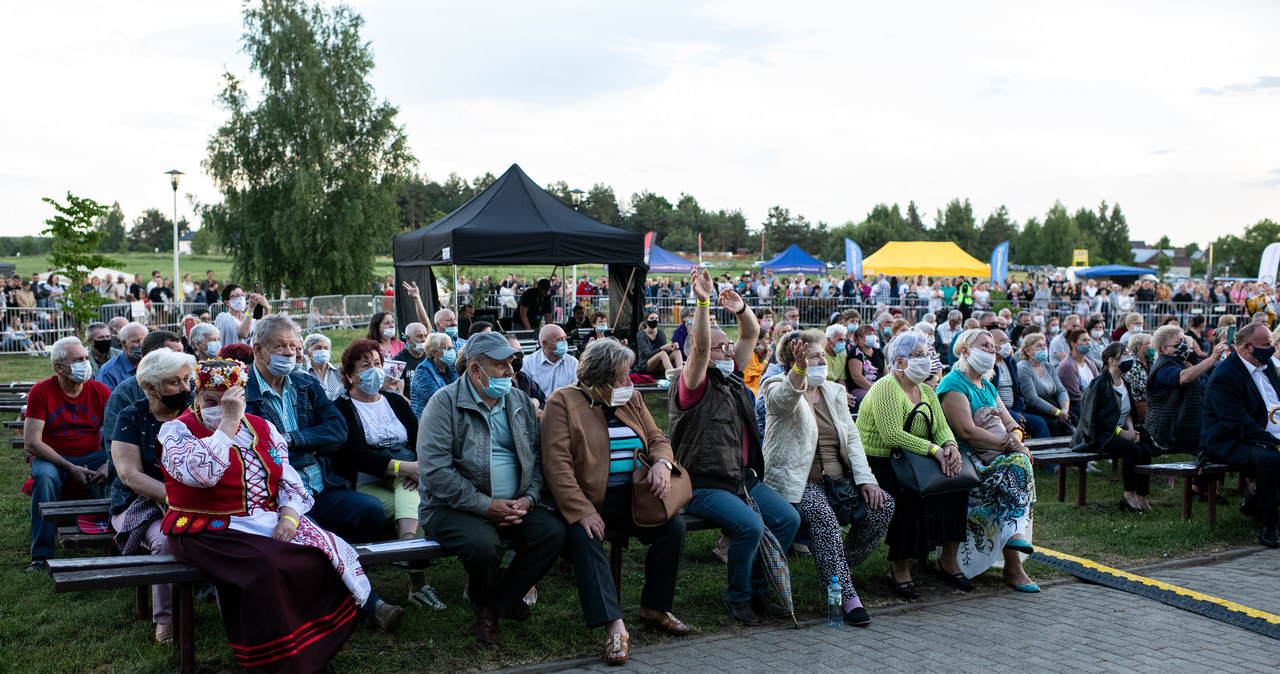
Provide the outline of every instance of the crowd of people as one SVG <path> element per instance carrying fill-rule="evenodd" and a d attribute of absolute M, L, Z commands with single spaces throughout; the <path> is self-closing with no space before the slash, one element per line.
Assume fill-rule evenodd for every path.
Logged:
<path fill-rule="evenodd" d="M 538 582 L 560 557 L 572 565 L 585 626 L 603 629 L 605 662 L 626 663 L 630 636 L 602 545 L 607 534 L 633 537 L 647 547 L 638 620 L 672 636 L 691 631 L 676 615 L 675 592 L 686 534 L 681 516 L 638 523 L 641 504 L 688 494 L 682 510 L 722 531 L 716 553 L 725 561 L 724 610 L 743 626 L 792 613 L 771 587 L 757 551 L 768 542 L 815 560 L 817 584 L 840 583 L 844 623 L 864 627 L 872 622 L 851 573 L 884 541 L 888 548 L 887 588 L 907 600 L 919 597 L 911 563 L 938 551 L 929 572 L 958 591 L 973 591 L 975 578 L 999 563 L 1002 580 L 1021 593 L 1040 591 L 1021 563 L 1031 551 L 1035 486 L 1028 438 L 1069 437 L 1074 448 L 1111 454 L 1122 468 L 1124 512 L 1150 512 L 1149 481 L 1134 469 L 1167 452 L 1197 452 L 1248 471 L 1253 491 L 1241 508 L 1261 521 L 1260 544 L 1277 548 L 1277 490 L 1280 486 L 1280 379 L 1269 303 L 1248 316 L 1152 318 L 1122 309 L 1062 311 L 1039 305 L 1040 293 L 994 312 L 985 283 L 932 283 L 917 312 L 894 301 L 923 283 L 771 279 L 768 291 L 854 292 L 875 304 L 869 321 L 858 309 L 831 312 L 823 329 L 803 328 L 798 305 L 752 303 L 760 289 L 697 270 L 669 287 L 692 300 L 669 337 L 656 307 L 634 331 L 615 334 L 606 316 L 577 305 L 564 325 L 551 322 L 552 279 L 527 285 L 511 316 L 538 336 L 530 354 L 497 326 L 442 309 L 429 316 L 415 284 L 401 285 L 418 319 L 400 328 L 393 314 L 375 313 L 365 334 L 336 355 L 329 336 L 307 335 L 288 315 L 252 311 L 266 300 L 231 283 L 219 290 L 229 310 L 181 335 L 117 317 L 49 345 L 53 375 L 30 390 L 24 435 L 31 460 L 31 571 L 42 571 L 55 553 L 55 528 L 39 517 L 40 503 L 76 496 L 109 495 L 111 523 L 123 552 L 169 553 L 203 570 L 215 586 L 228 639 L 242 666 L 270 668 L 289 659 L 307 669 L 324 665 L 363 619 L 379 629 L 394 630 L 405 611 L 374 593 L 351 543 L 428 537 L 456 554 L 468 577 L 466 593 L 479 643 L 499 644 L 502 620 L 530 621 Z M 667 429 L 659 427 L 633 384 L 647 376 L 669 381 Z M 408 569 L 406 601 L 437 609 L 446 605 L 422 565 Z M 171 599 L 162 587 L 152 595 L 157 640 L 173 639 Z M 1057 285 L 1045 278 L 1045 291 L 1106 297 L 1107 287 Z M 718 324 L 735 323 L 736 340 Z"/>

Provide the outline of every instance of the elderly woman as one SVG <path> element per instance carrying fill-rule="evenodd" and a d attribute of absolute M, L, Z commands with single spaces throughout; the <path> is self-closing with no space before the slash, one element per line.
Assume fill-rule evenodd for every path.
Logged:
<path fill-rule="evenodd" d="M 646 311 L 646 323 L 637 334 L 637 345 L 639 353 L 639 371 L 662 379 L 668 370 L 681 367 L 683 363 L 683 357 L 676 343 L 668 341 L 664 331 L 659 326 L 659 315 L 657 311 Z"/>
<path fill-rule="evenodd" d="M 1048 362 L 1047 342 L 1043 333 L 1035 332 L 1025 336 L 1022 341 L 1018 366 L 1018 384 L 1023 395 L 1026 414 L 1034 414 L 1044 420 L 1052 437 L 1070 436 L 1074 430 L 1070 423 L 1068 394 L 1058 377 L 1056 370 Z"/>
<path fill-rule="evenodd" d="M 1152 345 L 1152 335 L 1148 333 L 1142 333 L 1131 339 L 1127 347 L 1127 352 L 1134 357 L 1133 364 L 1122 376 L 1128 385 L 1131 398 L 1131 413 L 1136 424 L 1140 426 L 1145 424 L 1147 379 L 1151 365 L 1154 361 Z"/>
<path fill-rule="evenodd" d="M 197 361 L 215 358 L 221 348 L 220 333 L 214 325 L 209 323 L 199 323 L 193 327 L 188 335 L 188 343 Z"/>
<path fill-rule="evenodd" d="M 1092 380 L 1099 375 L 1099 369 L 1088 356 L 1093 347 L 1089 333 L 1079 328 L 1073 328 L 1066 333 L 1065 340 L 1069 354 L 1057 366 L 1056 373 L 1068 395 L 1069 405 L 1069 417 L 1073 424 L 1077 423 L 1081 412 L 1081 401 L 1084 391 Z"/>
<path fill-rule="evenodd" d="M 931 387 L 936 385 L 940 380 L 943 373 L 943 367 L 941 359 L 934 346 L 936 330 L 936 326 L 932 323 L 925 321 L 921 321 L 915 325 L 912 329 L 923 334 L 927 338 L 928 344 L 927 350 L 931 365 L 930 372 L 930 376 L 923 382 Z"/>
<path fill-rule="evenodd" d="M 426 358 L 414 371 L 411 387 L 411 407 L 414 417 L 419 419 L 427 403 L 435 392 L 458 379 L 459 374 L 455 367 L 457 356 L 453 340 L 445 333 L 433 332 L 428 337 L 425 343 Z"/>
<path fill-rule="evenodd" d="M 404 540 L 418 537 L 419 477 L 416 446 L 419 421 L 410 408 L 410 403 L 399 395 L 384 395 L 381 388 L 385 378 L 379 344 L 371 340 L 357 339 L 342 354 L 342 371 L 346 390 L 334 403 L 345 419 L 348 436 L 340 456 L 334 459 L 334 473 L 355 485 L 358 492 L 376 497 L 382 503 L 386 519 L 393 520 L 398 538 Z M 438 609 L 445 608 L 421 570 L 410 573 L 409 602 Z"/>
<path fill-rule="evenodd" d="M 864 399 L 858 416 L 857 425 L 871 471 L 896 505 L 886 536 L 891 566 L 888 583 L 895 594 L 911 600 L 919 597 L 911 576 L 910 560 L 925 558 L 932 549 L 941 546 L 936 571 L 945 582 L 963 591 L 971 591 L 974 585 L 965 578 L 957 561 L 958 547 L 965 538 L 967 495 L 963 492 L 925 496 L 907 493 L 901 488 L 891 464 L 890 455 L 895 448 L 933 457 L 945 473 L 952 476 L 961 468 L 961 456 L 933 389 L 923 383 L 928 375 L 928 338 L 920 332 L 910 331 L 891 342 L 888 348 L 892 375 L 879 380 Z M 912 415 L 918 408 L 922 413 Z"/>
<path fill-rule="evenodd" d="M 954 368 L 939 385 L 938 394 L 943 410 L 961 449 L 973 460 L 983 481 L 969 493 L 968 536 L 960 551 L 961 570 L 969 579 L 986 570 L 1003 554 L 1005 582 L 1021 592 L 1038 592 L 1039 588 L 1024 572 L 1019 554 L 1034 552 L 1029 540 L 1035 489 L 1030 452 L 1022 442 L 1026 434 L 1011 417 L 990 381 L 996 353 L 990 334 L 983 330 L 968 330 L 957 338 L 955 347 L 958 358 Z M 977 413 L 983 411 L 999 421 L 998 427 L 976 424 Z"/>
<path fill-rule="evenodd" d="M 635 394 L 629 375 L 635 354 L 614 339 L 601 339 L 591 343 L 579 357 L 576 385 L 560 388 L 549 396 L 540 428 L 544 476 L 559 513 L 568 524 L 568 547 L 586 625 L 606 627 L 605 661 L 612 665 L 626 663 L 629 651 L 629 637 L 603 545 L 605 531 L 619 531 L 649 546 L 645 562 L 645 584 L 640 598 L 639 618 L 667 634 L 684 635 L 690 630 L 671 613 L 685 531 L 683 519 L 677 515 L 659 527 L 637 527 L 632 518 L 633 473 L 639 456 L 645 457 L 650 467 L 645 483 L 655 498 L 664 498 L 669 490 L 673 455 L 670 443 L 654 422 L 640 394 Z"/>
<path fill-rule="evenodd" d="M 1133 369 L 1134 360 L 1121 343 L 1113 343 L 1104 349 L 1102 356 L 1107 369 L 1089 384 L 1084 394 L 1080 421 L 1072 441 L 1078 451 L 1095 452 L 1099 451 L 1114 455 L 1120 461 L 1124 493 L 1120 506 L 1123 511 L 1143 513 L 1152 510 L 1148 500 L 1150 476 L 1136 473 L 1135 465 L 1150 465 L 1153 452 L 1152 447 L 1143 441 L 1134 426 L 1132 414 L 1132 394 L 1123 374 Z"/>
<path fill-rule="evenodd" d="M 156 439 L 162 424 L 177 418 L 191 403 L 190 381 L 196 362 L 192 356 L 161 348 L 148 354 L 138 364 L 136 378 L 147 398 L 126 407 L 119 413 L 111 447 L 111 456 L 116 478 L 110 488 L 112 529 L 116 530 L 121 554 L 129 555 L 145 548 L 153 554 L 171 554 L 169 542 L 161 527 L 166 497 L 164 478 L 156 451 Z M 153 619 L 157 642 L 165 643 L 173 641 L 172 584 L 159 584 L 152 588 Z"/>
<path fill-rule="evenodd" d="M 397 332 L 394 313 L 386 312 L 375 312 L 371 318 L 365 338 L 377 342 L 385 360 L 392 358 L 405 348 L 405 343 L 397 337 Z"/>
<path fill-rule="evenodd" d="M 1126 344 L 1131 340 L 1134 335 L 1142 333 L 1144 328 L 1144 319 L 1142 315 L 1136 312 L 1125 314 L 1123 325 L 1123 333 L 1115 337 L 1116 340 Z"/>
<path fill-rule="evenodd" d="M 844 598 L 843 611 L 845 623 L 865 628 L 871 621 L 854 588 L 850 570 L 867 559 L 883 537 L 893 516 L 894 501 L 880 488 L 866 461 L 859 434 L 847 410 L 847 394 L 843 386 L 825 378 L 824 334 L 816 330 L 792 333 L 778 348 L 778 362 L 786 371 L 762 383 L 768 418 L 763 444 L 766 483 L 799 510 L 802 526 L 807 526 L 820 586 L 825 587 L 832 577 L 838 577 Z M 847 479 L 858 486 L 867 514 L 858 521 L 840 523 L 828 500 L 825 482 Z M 842 542 L 841 524 L 852 525 Z"/>
<path fill-rule="evenodd" d="M 374 597 L 354 548 L 304 516 L 315 501 L 288 460 L 287 440 L 269 421 L 245 413 L 245 385 L 249 376 L 247 368 L 235 361 L 206 361 L 196 365 L 194 406 L 160 428 L 158 440 L 169 508 L 162 525 L 176 558 L 200 569 L 216 586 L 226 634 L 242 667 L 310 671 L 322 669 L 354 631 L 361 606 L 372 613 L 378 626 L 389 629 L 397 625 L 403 611 Z"/>
<path fill-rule="evenodd" d="M 332 351 L 330 339 L 321 333 L 313 333 L 307 337 L 303 344 L 302 354 L 305 359 L 305 364 L 299 366 L 298 370 L 314 376 L 321 384 L 328 399 L 334 402 L 346 389 L 342 369 L 331 362 Z"/>
<path fill-rule="evenodd" d="M 856 399 L 861 400 L 866 396 L 874 382 L 885 374 L 885 358 L 880 349 L 881 343 L 874 325 L 863 325 L 853 332 L 854 349 L 848 354 L 846 365 L 850 391 Z"/>

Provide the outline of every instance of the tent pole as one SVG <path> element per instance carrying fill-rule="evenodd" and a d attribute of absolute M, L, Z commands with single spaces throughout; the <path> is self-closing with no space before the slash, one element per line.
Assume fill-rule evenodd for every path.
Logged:
<path fill-rule="evenodd" d="M 453 312 L 455 315 L 455 321 L 458 313 L 458 275 L 457 266 L 456 264 L 452 266 L 453 274 L 453 285 L 452 300 Z"/>
<path fill-rule="evenodd" d="M 557 269 L 561 266 L 557 264 L 553 266 L 551 277 L 553 278 L 556 274 Z M 554 306 L 553 308 L 553 318 L 554 316 Z"/>
<path fill-rule="evenodd" d="M 573 271 L 572 288 L 573 288 L 572 295 L 573 304 L 577 305 L 576 283 L 577 285 L 578 267 L 576 263 L 573 267 Z"/>
<path fill-rule="evenodd" d="M 630 300 L 629 293 L 634 277 L 635 267 L 633 266 L 625 289 L 623 297 L 618 310 L 615 315 L 613 324 L 610 331 L 615 330 L 619 321 L 623 311 Z"/>

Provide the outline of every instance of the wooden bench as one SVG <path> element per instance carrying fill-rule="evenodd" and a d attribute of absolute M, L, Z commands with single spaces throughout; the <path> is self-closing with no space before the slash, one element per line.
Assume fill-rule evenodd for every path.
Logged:
<path fill-rule="evenodd" d="M 21 431 L 24 427 L 25 423 L 25 419 L 16 419 L 14 420 L 7 420 L 3 422 L 5 428 L 13 429 Z"/>
<path fill-rule="evenodd" d="M 175 621 L 180 651 L 181 671 L 187 673 L 195 671 L 195 633 L 192 585 L 205 579 L 204 575 L 196 568 L 179 561 L 171 555 L 132 555 L 127 556 L 48 560 L 56 592 L 88 591 L 149 586 L 159 584 L 177 584 Z M 453 556 L 447 550 L 424 539 L 416 539 L 409 541 L 395 541 L 354 546 L 363 565 L 369 566 L 400 561 L 417 561 Z"/>
<path fill-rule="evenodd" d="M 43 520 L 47 522 L 65 522 L 74 521 L 82 515 L 105 515 L 109 512 L 110 504 L 110 499 L 104 498 L 94 499 L 68 500 L 48 502 L 41 504 L 40 512 Z"/>
<path fill-rule="evenodd" d="M 610 570 L 614 581 L 616 596 L 621 600 L 621 583 L 623 550 L 629 546 L 630 537 L 613 534 L 606 530 L 605 539 L 610 545 Z M 686 533 L 719 528 L 709 521 L 692 515 L 680 514 L 685 523 Z"/>
<path fill-rule="evenodd" d="M 1086 470 L 1089 462 L 1109 458 L 1108 455 L 1097 453 L 1071 452 L 1071 440 L 1068 436 L 1028 440 L 1024 443 L 1032 452 L 1033 462 L 1037 464 L 1057 465 L 1059 469 L 1057 473 L 1058 483 L 1057 502 L 1065 502 L 1066 474 L 1069 469 L 1074 468 L 1078 471 L 1077 488 L 1077 506 L 1084 506 L 1086 501 Z"/>
<path fill-rule="evenodd" d="M 1144 465 L 1135 467 L 1136 472 L 1154 476 L 1161 475 L 1183 478 L 1182 489 L 1182 520 L 1187 521 L 1191 520 L 1192 483 L 1196 477 L 1205 477 L 1207 485 L 1207 519 L 1210 527 L 1216 526 L 1217 490 L 1219 479 L 1234 468 L 1230 465 L 1213 463 L 1201 465 L 1194 462 L 1180 462 Z"/>

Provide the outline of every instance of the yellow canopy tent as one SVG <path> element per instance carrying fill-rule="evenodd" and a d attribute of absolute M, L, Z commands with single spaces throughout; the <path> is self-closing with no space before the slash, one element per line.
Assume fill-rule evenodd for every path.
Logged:
<path fill-rule="evenodd" d="M 864 259 L 863 265 L 864 273 L 869 275 L 879 273 L 888 275 L 909 276 L 921 275 L 932 276 L 949 276 L 958 275 L 984 277 L 990 276 L 990 266 L 979 261 L 966 253 L 954 243 L 948 242 L 889 242 L 875 253 Z"/>

